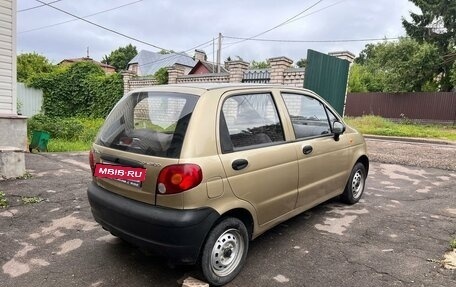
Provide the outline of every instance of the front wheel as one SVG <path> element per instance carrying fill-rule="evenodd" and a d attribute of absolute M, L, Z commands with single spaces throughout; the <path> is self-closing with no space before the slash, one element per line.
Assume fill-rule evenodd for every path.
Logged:
<path fill-rule="evenodd" d="M 367 175 L 365 166 L 361 162 L 356 163 L 351 172 L 350 177 L 345 188 L 343 193 L 341 197 L 342 201 L 349 204 L 353 204 L 358 202 L 362 195 L 364 190 L 365 185 L 366 175 Z"/>
<path fill-rule="evenodd" d="M 248 249 L 249 240 L 247 230 L 243 222 L 236 218 L 229 217 L 222 220 L 211 230 L 202 250 L 201 267 L 203 274 L 208 283 L 214 286 L 219 286 L 224 285 L 234 279 L 241 270 L 245 262 Z"/>

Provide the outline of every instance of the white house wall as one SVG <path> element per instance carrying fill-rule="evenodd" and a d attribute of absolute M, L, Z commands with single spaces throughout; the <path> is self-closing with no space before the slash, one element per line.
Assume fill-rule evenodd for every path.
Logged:
<path fill-rule="evenodd" d="M 17 114 L 16 100 L 16 60 L 15 62 L 16 54 L 16 37 L 12 36 L 16 34 L 16 1 L 12 0 L 0 0 L 0 114 Z"/>

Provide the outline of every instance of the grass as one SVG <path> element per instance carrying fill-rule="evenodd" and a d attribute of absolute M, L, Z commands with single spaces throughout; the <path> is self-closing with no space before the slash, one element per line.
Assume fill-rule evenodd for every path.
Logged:
<path fill-rule="evenodd" d="M 412 123 L 406 119 L 406 121 L 397 123 L 387 119 L 382 118 L 378 116 L 370 116 L 356 117 L 357 118 L 347 117 L 344 119 L 347 124 L 355 128 L 364 134 L 388 136 L 413 137 L 424 138 L 442 139 L 445 140 L 456 141 L 456 126 L 435 124 L 424 124 Z"/>
<path fill-rule="evenodd" d="M 86 151 L 90 150 L 91 145 L 92 141 L 71 140 L 57 139 L 50 139 L 48 145 L 48 152 L 58 152 L 79 151 Z"/>
<path fill-rule="evenodd" d="M 456 249 L 456 238 L 452 238 L 454 239 L 450 240 L 450 248 L 455 249 Z"/>
<path fill-rule="evenodd" d="M 104 119 L 81 118 L 83 117 L 75 118 L 71 118 L 71 122 L 67 119 L 58 119 L 43 117 L 44 118 L 43 122 L 38 121 L 33 118 L 29 120 L 36 129 L 48 131 L 53 131 L 54 133 L 49 140 L 47 146 L 48 152 L 58 152 L 81 151 L 85 151 L 89 150 L 94 139 L 99 129 L 103 123 Z M 79 123 L 79 127 L 76 129 L 71 124 L 75 122 Z M 31 142 L 31 133 L 29 133 L 29 139 Z"/>
<path fill-rule="evenodd" d="M 22 203 L 25 204 L 33 204 L 42 202 L 44 199 L 40 197 L 36 196 L 30 197 L 26 196 L 22 196 L 21 199 Z"/>
<path fill-rule="evenodd" d="M 5 193 L 0 191 L 0 208 L 7 208 L 8 206 L 8 202 L 6 198 Z"/>

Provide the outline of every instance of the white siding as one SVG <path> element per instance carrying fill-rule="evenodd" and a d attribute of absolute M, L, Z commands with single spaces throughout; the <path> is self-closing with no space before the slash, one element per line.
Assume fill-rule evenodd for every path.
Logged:
<path fill-rule="evenodd" d="M 0 0 L 0 114 L 17 114 L 16 101 L 17 103 L 16 94 L 16 42 L 15 38 L 16 32 L 16 1 L 12 0 Z"/>

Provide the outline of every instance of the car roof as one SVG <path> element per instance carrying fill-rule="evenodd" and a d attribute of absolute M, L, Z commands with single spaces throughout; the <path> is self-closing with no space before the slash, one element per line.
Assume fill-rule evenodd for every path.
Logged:
<path fill-rule="evenodd" d="M 290 86 L 286 86 L 278 84 L 264 84 L 242 83 L 187 83 L 185 84 L 177 84 L 161 85 L 157 85 L 136 89 L 130 92 L 147 92 L 152 91 L 175 92 L 177 89 L 181 92 L 186 92 L 201 95 L 207 91 L 214 90 L 225 90 L 222 92 L 228 91 L 244 89 L 281 89 L 305 91 L 312 93 L 312 91 L 302 88 Z"/>

